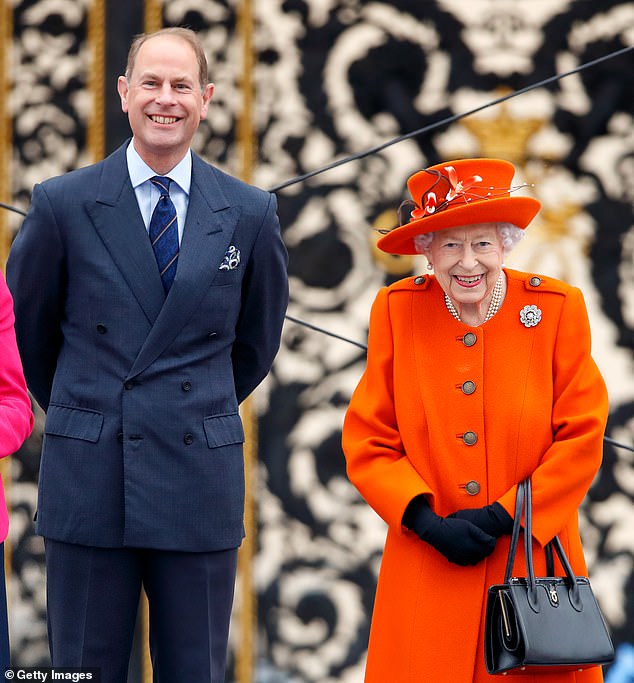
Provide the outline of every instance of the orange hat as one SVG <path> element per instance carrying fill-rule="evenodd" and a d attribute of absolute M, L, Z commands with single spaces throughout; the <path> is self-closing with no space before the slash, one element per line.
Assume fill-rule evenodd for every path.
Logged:
<path fill-rule="evenodd" d="M 415 173 L 408 180 L 407 186 L 414 202 L 403 202 L 413 210 L 405 216 L 405 222 L 376 241 L 378 248 L 390 254 L 418 254 L 413 238 L 417 235 L 453 227 L 490 222 L 508 222 L 524 229 L 535 216 L 541 205 L 539 201 L 531 197 L 513 197 L 509 195 L 514 188 L 510 186 L 515 173 L 514 165 L 504 160 L 484 158 L 452 160 Z"/>

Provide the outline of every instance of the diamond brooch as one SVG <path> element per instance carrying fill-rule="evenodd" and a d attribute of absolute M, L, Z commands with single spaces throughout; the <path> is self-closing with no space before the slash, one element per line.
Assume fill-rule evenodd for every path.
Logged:
<path fill-rule="evenodd" d="M 542 313 L 540 309 L 535 305 L 526 305 L 520 312 L 520 320 L 525 327 L 529 328 L 535 326 L 541 321 Z"/>

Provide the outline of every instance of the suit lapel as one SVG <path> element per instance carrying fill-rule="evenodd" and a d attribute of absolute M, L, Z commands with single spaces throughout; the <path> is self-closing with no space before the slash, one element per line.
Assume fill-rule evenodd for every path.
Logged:
<path fill-rule="evenodd" d="M 151 325 L 156 321 L 164 302 L 164 293 L 156 262 L 138 206 L 137 200 L 129 178 L 126 159 L 126 143 L 104 161 L 104 166 L 95 202 L 87 205 L 87 209 L 97 231 L 113 259 L 141 307 Z"/>
<path fill-rule="evenodd" d="M 128 376 L 133 377 L 147 368 L 175 338 L 182 327 L 189 319 L 213 281 L 228 247 L 241 211 L 239 206 L 230 206 L 212 168 L 193 154 L 192 179 L 187 216 L 180 248 L 176 277 L 152 328 Z"/>

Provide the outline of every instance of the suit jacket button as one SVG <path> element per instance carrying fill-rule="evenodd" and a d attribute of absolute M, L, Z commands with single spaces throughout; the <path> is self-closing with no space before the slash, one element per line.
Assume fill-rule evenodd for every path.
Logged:
<path fill-rule="evenodd" d="M 186 445 L 190 445 L 193 443 L 194 439 L 193 435 L 189 433 L 187 434 L 185 434 L 183 440 L 185 444 Z"/>
<path fill-rule="evenodd" d="M 191 382 L 187 380 L 186 380 L 182 382 L 181 386 L 183 391 L 187 392 L 191 390 L 192 386 Z"/>
<path fill-rule="evenodd" d="M 474 345 L 476 343 L 477 339 L 476 335 L 473 333 L 469 332 L 463 336 L 462 341 L 465 346 L 470 347 Z"/>
<path fill-rule="evenodd" d="M 535 276 L 530 278 L 529 282 L 531 286 L 536 287 L 540 286 L 541 282 L 541 278 Z"/>
<path fill-rule="evenodd" d="M 481 488 L 479 483 L 474 480 L 472 480 L 467 483 L 465 488 L 466 488 L 467 493 L 472 496 L 477 495 L 480 491 Z"/>
<path fill-rule="evenodd" d="M 134 386 L 134 382 L 130 380 L 124 383 L 124 388 L 127 390 L 131 390 Z"/>
<path fill-rule="evenodd" d="M 96 331 L 100 334 L 105 334 L 107 330 L 106 326 L 102 323 L 98 323 L 96 326 Z"/>
<path fill-rule="evenodd" d="M 462 439 L 465 444 L 469 446 L 470 446 L 474 445 L 477 441 L 477 437 L 478 438 L 476 433 L 472 431 L 467 431 L 462 435 Z"/>

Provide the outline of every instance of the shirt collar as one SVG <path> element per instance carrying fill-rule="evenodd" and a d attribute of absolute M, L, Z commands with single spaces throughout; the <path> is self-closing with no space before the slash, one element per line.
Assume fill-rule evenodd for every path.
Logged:
<path fill-rule="evenodd" d="M 133 188 L 136 188 L 153 177 L 157 175 L 143 160 L 134 147 L 133 140 L 131 140 L 126 151 L 128 169 L 130 178 Z M 171 180 L 177 184 L 188 196 L 190 192 L 192 163 L 191 150 L 188 150 L 182 160 L 167 174 Z"/>

